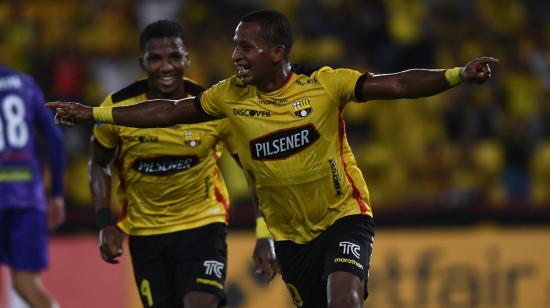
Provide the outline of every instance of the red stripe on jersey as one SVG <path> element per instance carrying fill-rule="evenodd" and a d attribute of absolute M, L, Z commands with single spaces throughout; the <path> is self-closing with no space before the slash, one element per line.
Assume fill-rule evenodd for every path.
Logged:
<path fill-rule="evenodd" d="M 214 191 L 216 199 L 216 200 L 222 204 L 226 212 L 226 215 L 225 222 L 228 223 L 229 217 L 229 213 L 228 208 L 229 210 L 229 204 L 228 202 L 218 188 L 219 187 L 214 187 Z"/>
<path fill-rule="evenodd" d="M 352 189 L 352 196 L 357 202 L 360 208 L 361 214 L 367 214 L 368 210 L 368 206 L 363 199 L 360 193 L 348 172 L 346 162 L 344 159 L 344 142 L 345 124 L 343 116 L 343 111 L 341 107 L 338 114 L 339 128 L 338 136 L 339 136 L 340 153 L 341 161 L 343 165 L 344 172 L 349 183 Z"/>

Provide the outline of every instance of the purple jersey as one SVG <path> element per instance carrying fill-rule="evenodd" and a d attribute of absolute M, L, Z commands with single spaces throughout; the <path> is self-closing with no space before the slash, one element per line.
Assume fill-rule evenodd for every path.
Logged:
<path fill-rule="evenodd" d="M 62 195 L 62 186 L 64 163 L 64 152 L 62 135 L 59 128 L 54 124 L 52 112 L 44 106 L 45 102 L 42 91 L 29 76 L 1 67 L 0 68 L 0 209 L 31 208 L 45 210 L 45 196 L 41 165 L 36 143 L 37 133 L 44 137 L 48 150 L 49 164 L 52 176 L 52 195 Z"/>

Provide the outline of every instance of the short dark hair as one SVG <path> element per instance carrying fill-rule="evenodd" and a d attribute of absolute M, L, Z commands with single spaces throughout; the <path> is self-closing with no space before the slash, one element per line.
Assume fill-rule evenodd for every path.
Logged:
<path fill-rule="evenodd" d="M 278 11 L 270 10 L 258 10 L 248 14 L 239 21 L 242 22 L 256 22 L 260 24 L 262 37 L 272 44 L 279 44 L 285 46 L 285 56 L 288 60 L 290 56 L 290 52 L 293 44 L 293 38 L 291 26 L 286 16 Z"/>
<path fill-rule="evenodd" d="M 143 51 L 145 50 L 146 44 L 150 39 L 155 38 L 167 37 L 174 38 L 180 38 L 184 44 L 184 36 L 183 27 L 179 23 L 167 20 L 158 20 L 147 25 L 140 35 L 140 50 Z"/>

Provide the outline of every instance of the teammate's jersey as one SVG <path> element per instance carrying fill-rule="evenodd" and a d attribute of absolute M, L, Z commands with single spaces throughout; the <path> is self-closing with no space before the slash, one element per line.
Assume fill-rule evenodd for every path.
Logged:
<path fill-rule="evenodd" d="M 260 208 L 265 217 L 269 229 L 275 240 L 290 240 L 297 243 L 307 243 L 339 218 L 354 214 L 372 215 L 369 202 L 369 192 L 346 139 L 342 109 L 348 102 L 357 100 L 354 91 L 361 73 L 347 69 L 333 69 L 325 67 L 308 75 L 294 71 L 287 82 L 281 89 L 266 94 L 251 86 L 246 86 L 235 76 L 220 82 L 200 95 L 199 100 L 204 112 L 214 117 L 229 119 L 235 136 L 235 147 L 249 178 L 255 184 L 260 203 Z"/>
<path fill-rule="evenodd" d="M 114 166 L 120 180 L 115 190 L 122 198 L 119 198 L 123 205 L 118 225 L 125 232 L 132 235 L 146 235 L 161 234 L 194 228 L 216 222 L 226 223 L 229 205 L 227 189 L 216 163 L 222 152 L 222 140 L 226 142 L 229 135 L 229 128 L 226 120 L 217 120 L 199 124 L 187 125 L 177 125 L 166 128 L 137 128 L 100 124 L 96 125 L 93 132 L 95 140 L 104 147 L 112 149 L 118 148 Z M 146 80 L 141 80 L 107 97 L 101 106 L 121 106 L 136 103 L 147 99 L 148 85 Z M 189 95 L 197 94 L 203 88 L 185 78 L 184 85 Z"/>
<path fill-rule="evenodd" d="M 56 126 L 53 120 L 53 112 L 46 108 L 43 93 L 31 77 L 5 68 L 0 67 L 0 209 L 29 208 L 34 208 L 42 211 L 46 209 L 44 188 L 42 174 L 42 168 L 35 138 L 38 129 L 48 145 L 49 165 L 52 169 L 52 195 L 62 195 L 64 158 L 63 140 L 60 129 Z"/>

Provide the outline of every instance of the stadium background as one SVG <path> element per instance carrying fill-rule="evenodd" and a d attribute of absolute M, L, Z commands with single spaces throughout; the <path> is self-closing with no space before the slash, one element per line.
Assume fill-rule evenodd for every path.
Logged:
<path fill-rule="evenodd" d="M 180 21 L 184 26 L 192 64 L 188 76 L 208 86 L 234 73 L 231 60 L 233 30 L 239 18 L 251 10 L 262 8 L 279 9 L 289 16 L 294 28 L 293 62 L 312 66 L 327 65 L 383 73 L 418 67 L 451 68 L 483 54 L 501 59 L 492 79 L 485 86 L 465 85 L 434 97 L 408 102 L 371 102 L 346 108 L 348 137 L 370 189 L 378 228 L 373 259 L 371 298 L 365 307 L 550 307 L 550 136 L 550 3 L 543 0 L 417 0 L 269 0 L 201 1 L 197 0 L 39 1 L 5 0 L 0 3 L 0 62 L 33 75 L 51 100 L 75 100 L 95 106 L 109 93 L 133 81 L 138 75 L 138 33 L 147 23 L 162 18 Z M 87 156 L 90 127 L 64 128 L 68 158 L 66 178 L 67 224 L 52 235 L 50 250 L 52 265 L 44 279 L 64 307 L 138 307 L 128 257 L 117 267 L 100 262 L 87 182 Z M 257 282 L 252 272 L 253 217 L 245 181 L 238 167 L 227 157 L 221 159 L 231 198 L 229 279 L 230 307 L 288 307 L 290 303 L 280 279 L 268 287 Z M 0 284 L 0 307 L 14 307 L 4 273 Z"/>

